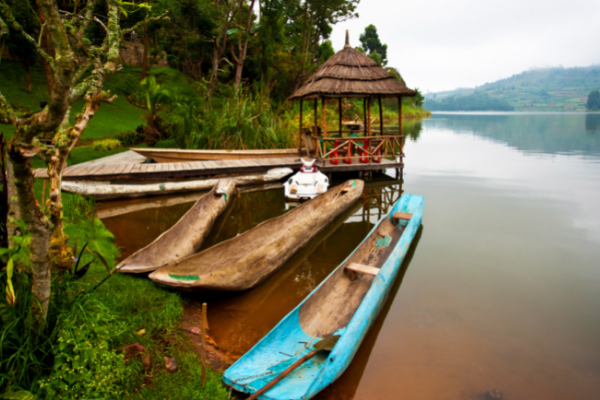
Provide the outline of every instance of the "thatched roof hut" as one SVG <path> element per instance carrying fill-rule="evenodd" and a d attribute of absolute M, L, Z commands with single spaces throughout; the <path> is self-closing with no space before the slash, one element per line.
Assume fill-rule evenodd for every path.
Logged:
<path fill-rule="evenodd" d="M 408 88 L 369 57 L 350 46 L 347 30 L 345 47 L 329 59 L 308 79 L 306 83 L 292 94 L 287 100 L 300 101 L 299 130 L 299 149 L 302 145 L 302 136 L 304 136 L 304 144 L 309 155 L 313 152 L 325 163 L 340 164 L 339 154 L 345 154 L 343 162 L 349 164 L 356 160 L 360 163 L 381 164 L 383 157 L 390 156 L 402 165 L 403 150 L 402 119 L 402 98 L 415 96 L 416 92 Z M 363 98 L 362 136 L 357 136 L 357 132 L 344 130 L 342 98 Z M 384 97 L 395 97 L 398 101 L 398 135 L 391 135 L 384 133 L 384 123 L 382 101 Z M 338 101 L 338 130 L 328 132 L 326 118 L 326 102 L 334 98 Z M 303 100 L 313 100 L 314 122 L 311 134 L 303 131 Z M 379 131 L 377 136 L 372 135 L 371 103 L 373 99 L 379 102 Z M 321 100 L 321 134 L 319 133 L 317 109 L 318 100 Z M 334 136 L 328 137 L 328 133 Z"/>
<path fill-rule="evenodd" d="M 371 58 L 350 46 L 347 32 L 345 47 L 325 62 L 306 82 L 290 96 L 288 100 L 310 100 L 324 97 L 328 98 L 375 97 L 384 97 L 415 96 L 416 92 L 408 88 L 401 82 L 397 80 Z"/>

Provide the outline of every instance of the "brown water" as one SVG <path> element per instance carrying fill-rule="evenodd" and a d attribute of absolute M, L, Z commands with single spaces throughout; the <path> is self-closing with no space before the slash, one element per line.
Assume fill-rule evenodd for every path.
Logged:
<path fill-rule="evenodd" d="M 424 222 L 386 305 L 346 373 L 320 395 L 319 399 L 483 399 L 487 389 L 496 388 L 504 393 L 504 399 L 600 399 L 600 115 L 566 114 L 437 114 L 412 133 L 406 145 L 406 167 L 403 184 L 382 176 L 368 183 L 365 197 L 266 282 L 247 292 L 214 296 L 193 295 L 196 300 L 208 300 L 211 332 L 218 344 L 232 355 L 242 355 L 317 286 L 363 239 L 385 209 L 396 200 L 402 190 L 426 196 Z M 144 199 L 103 205 L 104 221 L 128 254 L 147 244 L 174 223 L 191 206 L 196 195 L 162 199 L 156 204 Z M 286 211 L 281 189 L 244 194 L 216 224 L 208 245 L 234 236 Z M 118 215 L 125 207 L 146 209 Z"/>

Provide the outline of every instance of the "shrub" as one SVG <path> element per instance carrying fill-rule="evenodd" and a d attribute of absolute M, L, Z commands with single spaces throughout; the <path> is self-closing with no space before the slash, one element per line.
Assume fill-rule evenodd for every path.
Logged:
<path fill-rule="evenodd" d="M 226 100 L 219 110 L 215 107 L 205 108 L 204 115 L 198 115 L 198 122 L 192 125 L 191 130 L 186 131 L 187 139 L 187 148 L 194 149 L 262 149 L 285 148 L 291 147 L 295 129 L 289 118 L 282 112 L 272 105 L 268 95 L 251 89 L 239 98 L 234 96 Z"/>
<path fill-rule="evenodd" d="M 111 338 L 116 330 L 121 332 L 123 323 L 119 323 L 111 314 L 108 309 L 93 299 L 89 299 L 81 304 L 75 304 L 72 313 L 67 313 L 61 320 L 57 327 L 59 332 L 55 349 L 55 360 L 51 376 L 39 382 L 40 394 L 47 398 L 66 399 L 111 398 L 117 398 L 125 394 L 125 389 L 131 384 L 127 383 L 140 365 L 126 365 L 123 356 L 110 348 Z"/>
<path fill-rule="evenodd" d="M 116 149 L 120 147 L 121 147 L 121 143 L 119 140 L 115 139 L 107 138 L 109 139 L 104 139 L 96 141 L 93 142 L 92 146 L 93 150 L 100 151 L 107 151 Z"/>
<path fill-rule="evenodd" d="M 140 143 L 144 141 L 144 134 L 143 129 L 141 133 L 137 131 L 127 131 L 118 133 L 114 138 L 119 141 L 123 145 L 132 145 Z"/>

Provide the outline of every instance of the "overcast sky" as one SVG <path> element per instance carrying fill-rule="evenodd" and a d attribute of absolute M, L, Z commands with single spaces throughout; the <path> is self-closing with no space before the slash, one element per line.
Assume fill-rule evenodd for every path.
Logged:
<path fill-rule="evenodd" d="M 398 67 L 409 87 L 434 92 L 462 87 L 473 87 L 513 75 L 534 67 L 559 66 L 567 67 L 600 64 L 600 0 L 410 0 L 361 0 L 358 8 L 359 18 L 337 24 L 334 28 L 331 39 L 336 52 L 343 47 L 345 30 L 349 28 L 352 47 L 360 45 L 359 36 L 367 25 L 374 24 L 383 43 L 388 45 L 388 65 Z"/>

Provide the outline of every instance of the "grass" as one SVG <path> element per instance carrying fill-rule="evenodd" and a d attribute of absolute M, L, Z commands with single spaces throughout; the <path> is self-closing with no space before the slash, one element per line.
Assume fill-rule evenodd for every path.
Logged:
<path fill-rule="evenodd" d="M 135 129 L 138 125 L 142 124 L 142 116 L 146 111 L 129 103 L 125 97 L 128 82 L 139 82 L 141 67 L 126 67 L 111 77 L 104 85 L 105 89 L 109 89 L 114 94 L 118 94 L 118 98 L 111 103 L 103 102 L 82 136 L 82 140 L 100 139 L 114 137 L 117 133 Z M 2 60 L 0 71 L 0 92 L 11 102 L 29 107 L 32 113 L 40 110 L 39 101 L 48 100 L 48 95 L 44 72 L 41 66 L 31 66 L 32 93 L 25 92 L 26 85 L 25 74 L 18 62 Z M 195 93 L 191 88 L 186 77 L 178 71 L 170 68 L 152 67 L 150 73 L 156 75 L 158 83 L 168 82 L 171 90 L 183 93 Z M 71 123 L 75 123 L 75 116 L 83 109 L 84 103 L 82 99 L 73 105 L 71 112 Z M 14 130 L 11 124 L 1 124 L 0 131 L 4 131 L 5 137 L 12 137 Z"/>

